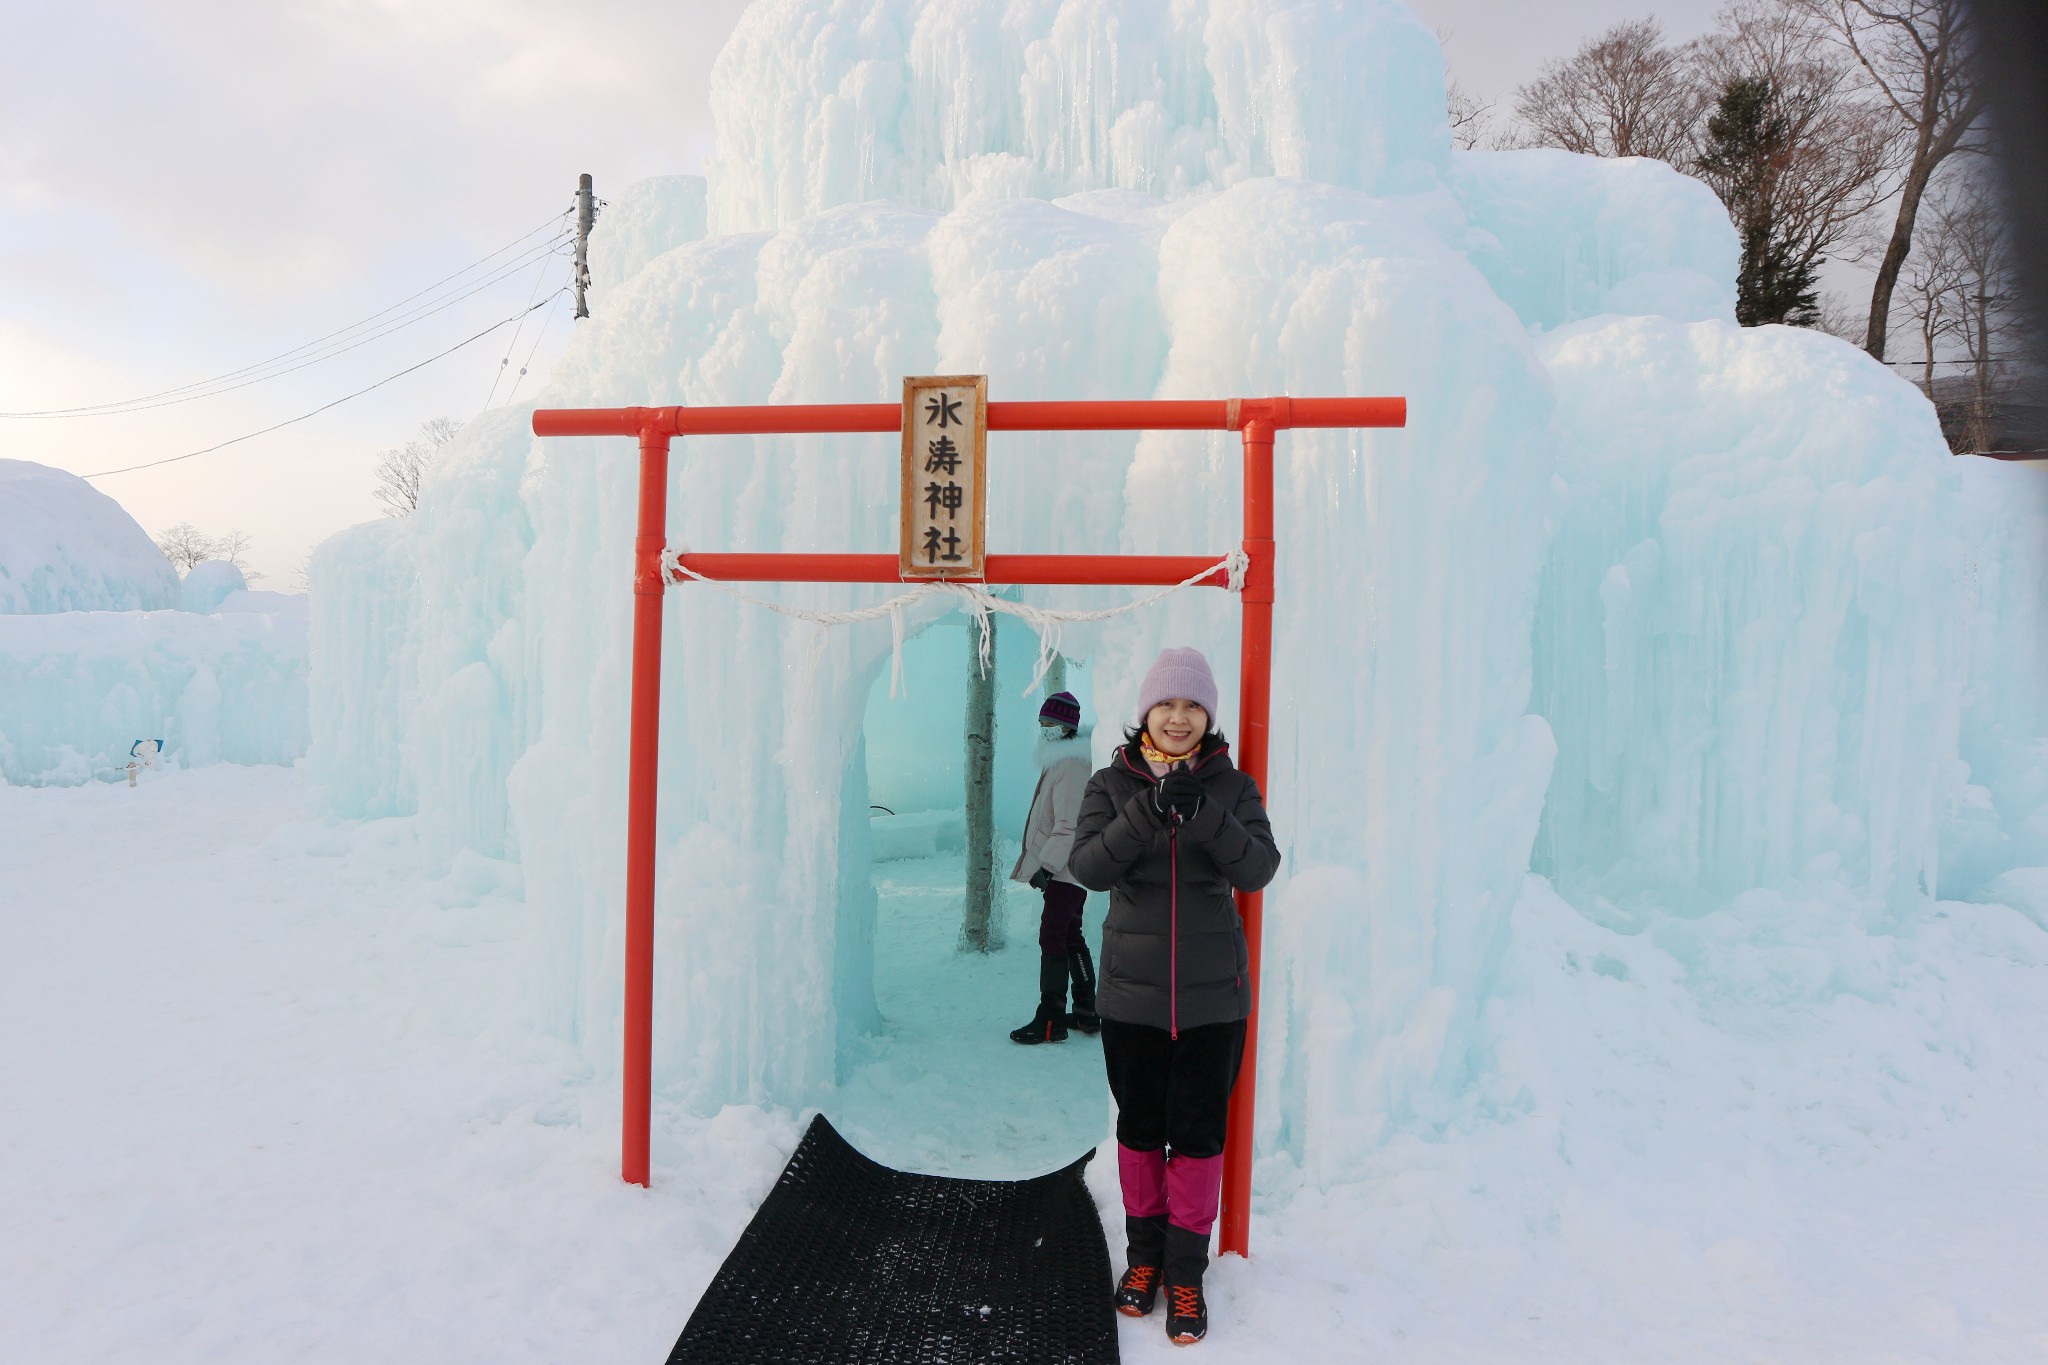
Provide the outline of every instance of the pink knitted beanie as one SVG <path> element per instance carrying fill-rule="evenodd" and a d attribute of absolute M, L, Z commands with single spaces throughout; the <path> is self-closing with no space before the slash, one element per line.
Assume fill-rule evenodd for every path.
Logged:
<path fill-rule="evenodd" d="M 1161 702 L 1174 698 L 1185 698 L 1202 706 L 1209 716 L 1211 728 L 1215 727 L 1217 716 L 1217 688 L 1207 660 L 1200 651 L 1193 648 L 1168 648 L 1162 651 L 1144 678 L 1139 691 L 1139 700 L 1134 723 L 1142 727 L 1151 708 Z"/>

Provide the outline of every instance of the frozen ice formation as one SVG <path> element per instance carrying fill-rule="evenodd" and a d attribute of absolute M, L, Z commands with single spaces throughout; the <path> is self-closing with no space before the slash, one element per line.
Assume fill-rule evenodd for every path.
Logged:
<path fill-rule="evenodd" d="M 0 460 L 0 781 L 17 785 L 69 785 L 118 777 L 136 740 L 163 739 L 162 762 L 188 767 L 214 763 L 292 763 L 307 750 L 306 637 L 302 596 L 249 592 L 233 564 L 204 562 L 181 584 L 163 554 L 119 504 L 74 475 L 23 461 Z"/>
<path fill-rule="evenodd" d="M 1508 917 L 1532 865 L 1600 915 L 1645 921 L 1754 887 L 1808 881 L 1878 917 L 1919 896 L 1952 896 L 2048 852 L 2040 690 L 2044 551 L 2035 471 L 1961 468 L 1912 388 L 1832 337 L 1733 323 L 1734 230 L 1709 191 L 1659 163 L 1449 150 L 1437 45 L 1401 5 L 1270 0 L 764 0 L 742 21 L 713 78 L 718 137 L 703 237 L 689 189 L 622 194 L 615 273 L 551 379 L 544 407 L 892 400 L 905 373 L 988 373 L 993 398 L 1406 394 L 1407 430 L 1282 435 L 1271 800 L 1287 863 L 1268 903 L 1260 1143 L 1315 1178 L 1342 1176 L 1390 1128 L 1429 1129 L 1467 1106 L 1517 1103 L 1490 1090 Z M 429 849 L 516 858 L 550 929 L 533 966 L 543 1020 L 616 1066 L 634 448 L 627 440 L 534 440 L 522 409 L 472 423 L 437 469 L 417 516 L 336 536 L 315 559 L 312 775 L 326 808 L 349 815 L 417 814 Z M 960 743 L 943 707 L 921 737 L 862 723 L 890 661 L 886 624 L 816 632 L 696 585 L 670 594 L 661 757 L 657 1085 L 676 1104 L 816 1103 L 873 1013 L 870 785 Z M 998 435 L 991 452 L 990 543 L 1000 550 L 1223 552 L 1238 534 L 1238 454 L 1223 434 Z M 697 549 L 885 549 L 895 542 L 896 467 L 886 438 L 683 440 L 670 486 L 670 541 Z M 1236 610 L 1205 591 L 1067 638 L 1090 718 L 1123 716 L 1140 672 L 1164 643 L 1206 648 L 1235 715 Z M 869 604 L 881 588 L 765 588 L 804 604 Z M 942 696 L 950 646 L 909 669 L 912 696 Z M 1100 604 L 1124 594 L 1028 590 L 1029 600 Z"/>
<path fill-rule="evenodd" d="M 198 613 L 210 613 L 218 610 L 223 601 L 232 593 L 246 590 L 246 579 L 238 566 L 226 561 L 208 560 L 193 566 L 186 574 L 181 584 L 179 605 L 181 610 Z"/>
<path fill-rule="evenodd" d="M 979 194 L 1052 198 L 1087 190 L 1125 188 L 1169 197 L 1258 177 L 1284 176 L 1396 195 L 1435 187 L 1449 152 L 1440 48 L 1426 27 L 1395 0 L 1189 0 L 1105 4 L 1095 0 L 768 0 L 749 9 L 717 61 L 711 92 L 718 140 L 711 168 L 711 227 L 719 234 L 772 229 L 848 204 L 884 200 L 944 210 Z"/>
<path fill-rule="evenodd" d="M 0 778 L 13 785 L 69 785 L 121 777 L 134 741 L 151 737 L 165 742 L 161 763 L 187 768 L 219 763 L 290 764 L 307 752 L 306 625 L 302 615 L 290 609 L 197 614 L 179 611 L 64 612 L 0 618 Z"/>
<path fill-rule="evenodd" d="M 658 256 L 704 237 L 706 220 L 705 181 L 701 176 L 674 175 L 655 177 L 631 184 L 606 200 L 591 233 L 589 259 L 591 277 L 586 299 L 596 308 L 608 293 Z"/>
<path fill-rule="evenodd" d="M 0 615 L 101 610 L 154 610 L 178 605 L 179 580 L 163 553 L 119 503 L 76 475 L 28 461 L 0 458 Z"/>

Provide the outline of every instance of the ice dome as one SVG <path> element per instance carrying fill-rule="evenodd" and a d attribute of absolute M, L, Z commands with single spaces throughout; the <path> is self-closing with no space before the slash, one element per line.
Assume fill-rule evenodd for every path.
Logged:
<path fill-rule="evenodd" d="M 224 600 L 231 594 L 246 589 L 246 580 L 241 570 L 230 561 L 208 560 L 193 566 L 185 576 L 180 588 L 180 608 L 186 612 L 211 613 L 219 610 Z"/>
<path fill-rule="evenodd" d="M 152 540 L 119 503 L 74 474 L 28 461 L 0 458 L 0 614 L 164 609 L 177 605 L 179 589 L 176 573 Z"/>
<path fill-rule="evenodd" d="M 667 184 L 608 231 L 629 257 L 556 368 L 540 407 L 892 400 L 904 374 L 987 373 L 992 399 L 1397 394 L 1410 400 L 1405 431 L 1284 433 L 1277 451 L 1279 549 L 1270 797 L 1286 863 L 1268 899 L 1259 1149 L 1313 1178 L 1339 1178 L 1388 1133 L 1521 1102 L 1502 1072 L 1501 969 L 1510 915 L 1534 868 L 1601 913 L 1643 924 L 1746 887 L 1810 877 L 1871 917 L 1938 889 L 1960 810 L 1977 811 L 1970 878 L 2011 868 L 2047 783 L 1989 736 L 2038 736 L 2042 559 L 2011 470 L 1959 472 L 1917 392 L 1847 344 L 1814 333 L 1734 324 L 1735 230 L 1709 189 L 1657 162 L 1450 149 L 1437 42 L 1399 3 L 1275 0 L 762 0 L 745 17 L 713 74 L 718 147 L 703 192 Z M 474 421 L 439 462 L 415 517 L 344 532 L 315 555 L 312 779 L 327 809 L 352 816 L 416 812 L 432 850 L 517 858 L 549 939 L 533 970 L 545 1022 L 615 1068 L 635 448 L 629 441 L 534 440 L 525 408 Z M 816 1103 L 874 1019 L 866 703 L 892 652 L 886 623 L 813 631 L 694 585 L 669 597 L 661 777 L 657 1086 L 682 1107 Z M 1239 533 L 1237 450 L 1221 434 L 1002 435 L 990 443 L 989 542 L 996 551 L 1220 553 Z M 879 437 L 681 440 L 671 470 L 669 542 L 699 549 L 878 549 L 895 541 L 896 463 Z M 1159 646 L 1205 648 L 1235 713 L 1235 605 L 1212 592 L 1066 636 L 1088 665 L 1088 714 L 1118 716 Z M 765 589 L 808 605 L 870 605 L 884 588 Z M 1120 596 L 1024 589 L 1027 601 L 1100 606 Z"/>

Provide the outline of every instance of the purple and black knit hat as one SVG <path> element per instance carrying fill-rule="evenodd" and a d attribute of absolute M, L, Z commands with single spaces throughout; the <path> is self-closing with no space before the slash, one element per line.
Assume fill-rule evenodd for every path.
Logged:
<path fill-rule="evenodd" d="M 1081 708 L 1076 698 L 1068 692 L 1062 691 L 1047 697 L 1040 708 L 1038 720 L 1042 724 L 1053 723 L 1070 728 L 1078 728 L 1081 717 Z"/>

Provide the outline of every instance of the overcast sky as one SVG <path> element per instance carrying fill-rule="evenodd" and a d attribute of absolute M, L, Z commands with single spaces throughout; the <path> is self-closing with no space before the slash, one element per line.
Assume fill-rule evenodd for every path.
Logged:
<path fill-rule="evenodd" d="M 567 207 L 580 171 L 594 173 L 600 193 L 650 174 L 700 170 L 710 143 L 707 72 L 745 0 L 584 0 L 575 6 L 533 0 L 108 0 L 72 5 L 10 0 L 0 97 L 0 413 L 80 406 L 162 391 L 262 361 L 372 314 L 538 227 Z M 372 496 L 375 456 L 436 415 L 470 419 L 486 404 L 511 328 L 302 424 L 194 460 L 97 481 L 153 533 L 182 520 L 215 534 L 238 526 L 254 536 L 251 564 L 284 589 L 319 538 L 380 511 Z M 133 415 L 0 422 L 0 454 L 87 473 L 194 450 L 304 413 L 462 340 L 560 285 L 566 264 L 548 259 L 394 336 L 268 384 Z M 1423 18 L 1447 36 L 1451 70 L 1480 99 L 1502 99 L 1548 60 L 1619 20 L 1655 13 L 1678 39 L 1708 28 L 1715 6 L 1626 0 L 1414 0 Z M 570 330 L 566 303 L 524 326 L 510 369 L 533 357 L 532 393 Z"/>

